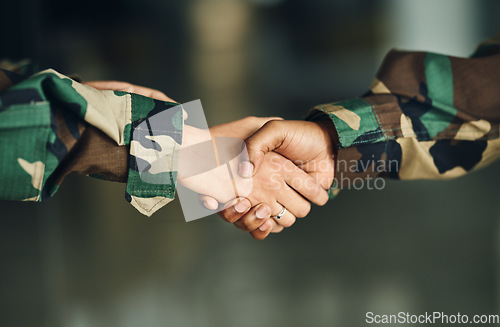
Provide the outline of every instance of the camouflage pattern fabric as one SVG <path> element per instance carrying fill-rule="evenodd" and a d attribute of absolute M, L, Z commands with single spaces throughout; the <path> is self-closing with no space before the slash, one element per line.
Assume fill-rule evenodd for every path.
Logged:
<path fill-rule="evenodd" d="M 308 119 L 314 120 L 325 114 L 332 120 L 338 135 L 335 181 L 330 191 L 334 195 L 342 188 L 356 187 L 356 183 L 363 184 L 369 178 L 385 177 L 404 180 L 453 178 L 484 166 L 500 156 L 500 37 L 483 43 L 470 58 L 459 58 L 434 53 L 391 51 L 386 57 L 368 93 L 359 98 L 317 106 L 309 114 Z"/>
<path fill-rule="evenodd" d="M 126 198 L 143 214 L 150 215 L 174 198 L 177 171 L 173 170 L 162 172 L 170 176 L 171 183 L 167 185 L 151 184 L 141 182 L 136 173 L 136 161 L 142 159 L 134 151 L 132 136 L 138 124 L 157 112 L 168 110 L 172 122 L 163 127 L 165 135 L 172 135 L 168 141 L 168 153 L 162 153 L 173 162 L 177 161 L 175 149 L 181 145 L 183 127 L 182 110 L 178 104 L 160 101 L 134 94 L 124 92 L 102 91 L 79 83 L 53 70 L 47 70 L 31 75 L 25 65 L 15 65 L 2 61 L 0 70 L 0 198 L 8 200 L 41 201 L 53 196 L 61 184 L 65 176 L 74 172 L 113 181 L 127 182 Z"/>
<path fill-rule="evenodd" d="M 164 102 L 125 92 L 99 91 L 51 70 L 31 75 L 29 65 L 0 62 L 0 199 L 41 201 L 53 196 L 67 174 L 74 172 L 109 180 L 127 183 L 126 197 L 140 212 L 149 216 L 174 198 L 177 173 L 177 151 L 181 144 L 183 127 L 182 108 L 174 103 Z M 458 58 L 433 53 L 392 51 L 386 57 L 368 93 L 358 98 L 315 107 L 307 118 L 313 120 L 326 116 L 334 123 L 338 136 L 335 181 L 330 194 L 370 178 L 386 177 L 403 180 L 453 178 L 483 166 L 500 157 L 500 39 L 493 39 L 482 44 L 470 58 Z M 156 174 L 166 183 L 151 183 L 141 176 L 141 167 L 152 165 L 151 141 L 156 151 L 167 157 L 170 168 Z M 150 127 L 157 114 L 168 109 L 168 120 L 161 131 L 154 130 L 159 140 L 152 140 Z"/>

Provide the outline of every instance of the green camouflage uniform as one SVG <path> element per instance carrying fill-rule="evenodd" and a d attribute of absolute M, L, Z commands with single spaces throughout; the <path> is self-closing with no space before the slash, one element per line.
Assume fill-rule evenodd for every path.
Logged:
<path fill-rule="evenodd" d="M 175 191 L 177 152 L 182 140 L 183 119 L 180 107 L 175 104 L 124 92 L 102 91 L 81 84 L 51 69 L 32 75 L 24 67 L 6 67 L 0 67 L 0 90 L 0 199 L 42 201 L 55 193 L 65 176 L 72 172 L 94 176 L 102 179 L 127 183 L 126 198 L 143 214 L 150 215 L 174 198 Z M 492 40 L 481 45 L 471 58 L 459 58 L 431 53 L 392 51 L 388 54 L 368 93 L 360 98 L 317 106 L 307 118 L 313 120 L 328 114 L 336 128 L 338 137 L 336 180 L 331 194 L 353 182 L 369 178 L 386 177 L 397 179 L 435 179 L 456 177 L 487 164 L 500 155 L 500 40 Z M 149 184 L 140 177 L 138 162 L 149 162 L 141 139 L 151 134 L 140 129 L 151 116 L 166 110 L 169 114 L 169 123 L 161 133 L 167 141 L 162 144 L 171 163 L 169 171 L 163 172 L 162 178 L 171 182 L 162 184 Z"/>
<path fill-rule="evenodd" d="M 127 183 L 126 199 L 143 214 L 150 215 L 174 198 L 175 190 L 177 153 L 182 141 L 183 120 L 181 107 L 174 103 L 156 100 L 131 93 L 112 91 L 101 91 L 77 82 L 53 70 L 46 70 L 30 76 L 25 65 L 16 67 L 3 62 L 0 73 L 0 198 L 7 200 L 42 201 L 52 196 L 57 190 L 65 176 L 72 172 L 89 175 L 103 179 Z M 148 161 L 148 157 L 138 157 L 136 153 L 148 153 L 141 150 L 141 140 L 145 134 L 140 128 L 148 118 L 166 110 L 169 118 L 162 131 L 154 131 L 156 135 L 164 135 L 161 146 L 168 149 L 167 157 L 173 163 L 163 175 L 168 175 L 170 183 L 152 184 L 143 181 L 137 168 L 139 160 Z M 131 140 L 132 134 L 139 139 Z"/>
<path fill-rule="evenodd" d="M 484 166 L 500 156 L 500 37 L 481 44 L 470 58 L 459 58 L 434 53 L 394 51 L 388 53 L 368 93 L 359 98 L 318 106 L 312 110 L 308 119 L 315 120 L 326 113 L 336 127 L 338 142 L 335 182 L 331 191 L 334 196 L 341 188 L 356 187 L 356 182 L 363 183 L 368 178 L 385 177 L 404 180 L 453 178 Z"/>

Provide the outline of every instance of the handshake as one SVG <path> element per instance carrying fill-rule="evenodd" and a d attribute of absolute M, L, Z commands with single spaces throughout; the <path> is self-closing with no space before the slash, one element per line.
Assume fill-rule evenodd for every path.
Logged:
<path fill-rule="evenodd" d="M 244 140 L 247 150 L 230 162 L 226 160 L 236 173 L 232 176 L 231 183 L 217 175 L 217 169 L 205 174 L 196 176 L 186 176 L 187 167 L 202 164 L 195 162 L 206 159 L 199 151 L 180 151 L 178 180 L 181 184 L 199 194 L 204 207 L 211 210 L 219 210 L 219 216 L 258 239 L 264 239 L 271 233 L 277 233 L 292 225 L 297 218 L 305 217 L 309 212 L 311 207 L 310 202 L 323 206 L 328 200 L 328 190 L 333 183 L 334 175 L 334 152 L 335 136 L 333 124 L 328 117 L 317 121 L 288 121 L 274 117 L 268 118 L 248 117 L 240 120 L 210 128 L 211 139 L 233 138 Z M 193 142 L 200 144 L 204 131 L 185 124 L 183 146 L 189 148 Z M 217 145 L 215 152 L 219 151 L 219 158 L 224 156 L 225 147 Z M 228 198 L 234 194 L 233 188 L 246 197 Z M 218 172 L 227 172 L 223 166 Z"/>
<path fill-rule="evenodd" d="M 324 114 L 320 119 L 313 121 L 288 121 L 275 117 L 263 118 L 249 117 L 236 121 L 212 127 L 208 131 L 188 125 L 184 126 L 182 147 L 179 156 L 178 169 L 178 180 L 183 186 L 197 193 L 204 207 L 210 210 L 217 210 L 221 217 L 246 232 L 256 239 L 264 239 L 271 233 L 277 233 L 294 224 L 295 220 L 306 216 L 311 208 L 310 202 L 323 206 L 329 198 L 327 190 L 331 187 L 334 179 L 334 162 L 337 137 L 332 121 Z M 212 173 L 196 176 L 184 173 L 188 171 L 193 172 L 204 159 L 200 153 L 190 154 L 182 149 L 210 140 L 215 143 L 218 138 L 227 138 L 238 139 L 245 142 L 248 156 L 240 156 L 230 164 L 238 173 L 231 176 L 232 185 L 218 175 L 216 168 Z M 100 90 L 124 91 L 134 93 L 164 101 L 175 102 L 159 91 L 122 82 L 108 81 L 97 81 L 84 83 Z M 247 196 L 228 197 L 236 189 Z M 156 141 L 151 140 L 151 146 L 155 147 Z M 162 123 L 156 120 L 157 126 Z M 229 192 L 228 185 L 233 187 Z"/>

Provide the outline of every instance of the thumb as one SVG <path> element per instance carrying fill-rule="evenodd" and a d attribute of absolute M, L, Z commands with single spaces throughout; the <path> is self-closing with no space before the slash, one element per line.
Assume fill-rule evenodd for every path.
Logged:
<path fill-rule="evenodd" d="M 199 200 L 203 205 L 206 209 L 213 210 L 214 210 L 218 209 L 219 205 L 218 201 L 216 200 L 212 197 L 205 195 L 199 195 Z"/>
<path fill-rule="evenodd" d="M 240 158 L 239 171 L 240 176 L 244 178 L 249 178 L 257 172 L 262 164 L 264 157 L 267 153 L 279 148 L 285 139 L 286 135 L 284 125 L 285 122 L 280 120 L 271 120 L 266 123 L 255 133 L 245 140 L 246 150 L 242 154 Z"/>

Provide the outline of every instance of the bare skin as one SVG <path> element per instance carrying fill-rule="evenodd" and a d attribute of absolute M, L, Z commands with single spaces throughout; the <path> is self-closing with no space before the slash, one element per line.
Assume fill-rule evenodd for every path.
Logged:
<path fill-rule="evenodd" d="M 292 121 L 270 121 L 245 141 L 247 146 L 249 158 L 240 164 L 240 173 L 245 177 L 256 176 L 266 160 L 267 154 L 273 151 L 282 155 L 301 168 L 308 174 L 325 190 L 329 188 L 333 182 L 334 172 L 334 147 L 336 135 L 330 120 L 326 119 L 316 122 Z M 238 221 L 234 224 L 243 230 L 249 231 L 254 238 L 262 239 L 269 236 L 258 229 L 250 230 L 256 226 L 255 209 L 239 212 L 237 207 L 231 207 L 219 213 L 222 217 L 230 221 Z M 279 232 L 285 227 L 289 227 L 287 221 L 268 219 L 265 223 L 273 227 L 273 231 Z M 325 204 L 328 198 L 324 196 L 320 195 L 311 197 L 313 203 L 320 205 Z M 273 225 L 273 220 L 281 229 Z"/>
<path fill-rule="evenodd" d="M 249 233 L 256 239 L 263 239 L 273 232 L 281 232 L 284 227 L 289 227 L 295 222 L 295 218 L 306 216 L 310 209 L 310 205 L 305 198 L 317 204 L 322 205 L 327 201 L 327 196 L 324 190 L 331 183 L 327 174 L 322 173 L 323 170 L 330 171 L 330 166 L 327 157 L 332 158 L 328 152 L 322 154 L 321 149 L 325 149 L 326 140 L 323 126 L 319 131 L 311 122 L 300 128 L 299 124 L 305 122 L 286 122 L 278 117 L 248 117 L 243 119 L 225 124 L 215 126 L 209 129 L 212 137 L 234 137 L 242 139 L 248 138 L 246 142 L 248 148 L 254 182 L 254 188 L 248 198 L 235 199 L 226 203 L 226 209 L 218 213 L 228 222 L 234 222 L 237 227 Z M 85 84 L 101 90 L 114 90 L 134 93 L 164 101 L 176 102 L 160 91 L 119 81 L 92 81 Z M 217 208 L 219 204 L 215 197 L 203 196 L 201 198 L 207 208 L 212 209 Z M 289 211 L 279 220 L 273 218 L 284 206 Z M 196 131 L 187 127 L 187 133 L 195 135 Z M 297 161 L 295 165 L 284 157 Z M 318 146 L 311 146 L 315 141 L 319 142 Z M 318 163 L 324 164 L 320 170 Z M 248 177 L 248 171 L 242 177 Z M 333 162 L 331 168 L 333 177 Z M 332 147 L 326 144 L 327 149 Z M 272 152 L 273 150 L 282 156 Z M 285 130 L 292 127 L 289 131 Z"/>

